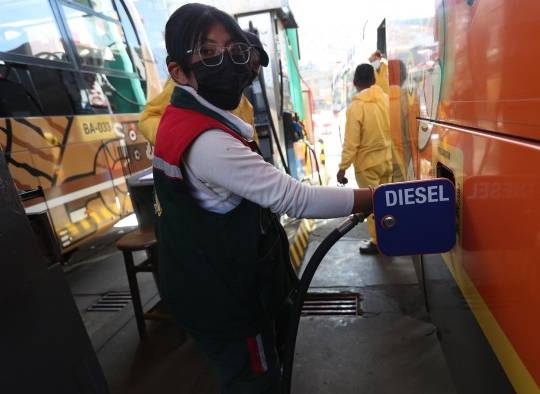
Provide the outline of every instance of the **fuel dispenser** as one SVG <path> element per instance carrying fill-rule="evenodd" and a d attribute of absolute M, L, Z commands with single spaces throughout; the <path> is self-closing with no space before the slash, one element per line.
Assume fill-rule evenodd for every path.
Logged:
<path fill-rule="evenodd" d="M 298 122 L 295 114 L 288 112 L 284 112 L 282 117 L 284 129 L 286 153 L 289 166 L 290 175 L 298 180 L 302 180 L 305 174 L 300 161 L 295 152 L 295 143 L 303 140 L 302 130 Z"/>

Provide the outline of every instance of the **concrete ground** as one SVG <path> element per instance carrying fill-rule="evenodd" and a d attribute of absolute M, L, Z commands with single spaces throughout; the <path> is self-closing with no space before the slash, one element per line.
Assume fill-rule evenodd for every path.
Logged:
<path fill-rule="evenodd" d="M 425 312 L 422 293 L 411 258 L 390 258 L 379 256 L 361 256 L 358 252 L 358 240 L 367 237 L 367 229 L 364 222 L 355 228 L 332 248 L 321 264 L 311 286 L 310 292 L 358 292 L 361 299 L 359 316 L 338 317 L 324 316 L 302 317 L 299 330 L 293 377 L 293 394 L 341 393 L 356 393 L 444 394 L 455 393 L 436 334 L 436 329 L 429 321 Z M 116 312 L 88 312 L 88 308 L 108 292 L 128 290 L 122 257 L 113 244 L 122 234 L 116 230 L 111 232 L 96 245 L 76 253 L 66 271 L 66 275 L 108 382 L 111 394 L 170 393 L 217 394 L 217 386 L 205 360 L 189 336 L 172 322 L 147 322 L 149 337 L 144 343 L 139 341 L 131 304 Z M 329 181 L 333 184 L 340 153 L 340 144 L 337 134 L 326 137 L 325 146 Z M 311 234 L 303 268 L 321 241 L 341 220 L 319 221 L 317 229 Z M 139 274 L 141 293 L 146 308 L 155 304 L 159 297 L 151 274 Z M 349 170 L 350 187 L 355 187 L 354 174 Z M 294 237 L 294 223 L 287 233 Z M 145 255 L 139 254 L 135 259 L 142 259 Z"/>
<path fill-rule="evenodd" d="M 186 333 L 171 321 L 147 321 L 148 339 L 141 342 L 138 335 L 131 302 L 118 311 L 92 312 L 87 309 L 108 293 L 129 290 L 122 254 L 115 247 L 115 241 L 132 228 L 113 229 L 90 245 L 76 252 L 71 258 L 65 269 L 67 279 L 74 297 L 108 383 L 111 394 L 190 393 L 212 394 L 217 393 L 217 388 L 204 358 Z M 153 276 L 148 273 L 139 273 L 138 278 L 142 301 L 146 311 L 160 300 Z M 145 257 L 144 252 L 135 254 L 135 262 L 142 261 Z"/>
<path fill-rule="evenodd" d="M 122 254 L 115 248 L 115 242 L 125 233 L 134 228 L 127 228 L 122 230 L 113 229 L 90 245 L 79 250 L 72 256 L 65 270 L 67 280 L 108 383 L 111 394 L 179 393 L 214 394 L 218 392 L 216 383 L 204 356 L 200 353 L 189 335 L 171 321 L 147 321 L 148 339 L 140 342 L 131 303 L 118 311 L 93 312 L 87 309 L 108 293 L 129 290 Z M 140 273 L 138 277 L 140 291 L 145 310 L 155 305 L 160 298 L 152 274 Z M 299 221 L 293 221 L 285 228 L 290 237 L 294 237 Z M 145 257 L 144 252 L 135 254 L 135 263 L 142 261 Z"/>
<path fill-rule="evenodd" d="M 427 321 L 421 291 L 411 259 L 376 256 L 361 256 L 358 252 L 358 240 L 367 235 L 365 224 L 361 224 L 332 248 L 320 266 L 311 286 L 311 292 L 333 292 L 348 291 L 359 292 L 361 299 L 361 315 L 342 317 L 318 316 L 303 317 L 300 324 L 293 377 L 293 394 L 331 393 L 455 393 L 437 338 L 435 327 Z M 150 338 L 140 343 L 133 316 L 131 304 L 116 312 L 90 312 L 86 309 L 109 291 L 128 290 L 121 254 L 115 251 L 113 242 L 100 250 L 104 258 L 76 265 L 67 272 L 67 278 L 107 379 L 112 394 L 153 393 L 188 393 L 217 394 L 216 384 L 205 360 L 189 336 L 171 322 L 147 322 Z M 323 238 L 340 220 L 322 221 L 311 235 L 305 262 L 309 259 Z M 159 299 L 152 275 L 140 274 L 140 283 L 143 300 L 147 307 L 151 306 Z"/>
<path fill-rule="evenodd" d="M 368 236 L 366 223 L 362 223 L 339 241 L 329 252 L 319 267 L 310 287 L 310 292 L 356 292 L 360 294 L 360 316 L 334 317 L 320 316 L 302 318 L 299 330 L 293 378 L 293 393 L 338 393 L 342 394 L 355 393 L 455 393 L 441 348 L 438 341 L 435 326 L 427 321 L 422 293 L 411 258 L 406 257 L 392 258 L 381 256 L 361 256 L 358 251 L 358 240 Z M 312 234 L 306 257 L 308 260 L 326 234 L 342 220 L 332 220 L 320 225 Z"/>

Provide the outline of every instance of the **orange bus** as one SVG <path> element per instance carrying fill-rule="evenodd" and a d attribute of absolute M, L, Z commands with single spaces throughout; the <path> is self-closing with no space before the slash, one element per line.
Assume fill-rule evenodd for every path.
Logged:
<path fill-rule="evenodd" d="M 61 253 L 68 252 L 132 211 L 124 176 L 151 166 L 152 149 L 137 129 L 138 116 L 148 98 L 160 89 L 156 68 L 147 44 L 141 21 L 133 5 L 128 0 L 5 0 L 0 13 L 0 147 L 4 152 L 17 188 L 23 190 L 43 187 L 44 197 L 26 202 L 27 213 L 48 211 Z"/>
<path fill-rule="evenodd" d="M 439 176 L 450 178 L 456 185 L 458 242 L 452 251 L 443 255 L 418 256 L 417 260 L 422 273 L 430 316 L 437 327 L 442 347 L 458 393 L 540 393 L 540 290 L 540 212 L 537 207 L 540 197 L 540 75 L 535 68 L 540 56 L 540 2 L 532 0 L 430 0 L 407 2 L 412 9 L 431 8 L 433 12 L 427 17 L 387 20 L 387 43 L 392 85 L 400 97 L 393 101 L 394 122 L 404 141 L 403 157 L 409 180 Z"/>

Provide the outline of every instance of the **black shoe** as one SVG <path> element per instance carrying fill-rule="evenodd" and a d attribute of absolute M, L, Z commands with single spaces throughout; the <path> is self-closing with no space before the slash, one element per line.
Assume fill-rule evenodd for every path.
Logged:
<path fill-rule="evenodd" d="M 379 251 L 377 245 L 372 242 L 370 241 L 372 240 L 361 240 L 360 246 L 359 249 L 360 254 L 369 255 L 374 255 L 379 254 Z"/>

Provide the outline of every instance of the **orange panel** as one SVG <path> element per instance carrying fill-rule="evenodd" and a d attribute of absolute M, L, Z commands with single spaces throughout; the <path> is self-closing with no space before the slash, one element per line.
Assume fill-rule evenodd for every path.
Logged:
<path fill-rule="evenodd" d="M 434 0 L 434 14 L 429 17 L 390 20 L 387 24 L 388 45 L 390 62 L 399 62 L 400 67 L 395 70 L 407 75 L 401 87 L 401 94 L 407 97 L 408 107 L 401 106 L 401 117 L 408 117 L 408 122 L 401 122 L 402 134 L 410 139 L 404 146 L 405 156 L 410 156 L 416 172 L 408 177 L 420 178 L 434 175 L 437 161 L 453 169 L 458 184 L 460 244 L 451 254 L 451 263 L 462 267 L 488 308 L 490 326 L 480 323 L 512 383 L 520 388 L 540 385 L 540 337 L 536 334 L 540 326 L 540 293 L 537 288 L 540 281 L 540 172 L 540 73 L 535 69 L 540 60 L 540 46 L 536 42 L 540 34 L 540 0 Z M 469 305 L 474 312 L 476 302 L 483 305 L 482 300 L 467 298 Z M 495 343 L 503 337 L 504 346 Z M 503 335 L 494 334 L 500 328 Z"/>
<path fill-rule="evenodd" d="M 537 206 L 540 199 L 540 175 L 537 166 L 540 161 L 540 144 L 521 142 L 517 140 L 492 136 L 444 127 L 439 130 L 440 138 L 445 144 L 461 150 L 463 154 L 463 181 L 461 246 L 463 251 L 462 264 L 506 335 L 537 382 L 540 383 L 540 364 L 537 359 L 540 352 L 540 337 L 536 333 L 540 324 L 540 315 L 531 311 L 540 311 L 540 293 L 537 288 L 540 281 L 540 211 Z"/>
<path fill-rule="evenodd" d="M 447 109 L 446 120 L 460 125 L 464 125 L 540 140 L 540 119 L 537 112 L 540 107 L 540 74 L 535 67 L 540 61 L 540 46 L 535 42 L 540 35 L 540 2 L 535 0 L 512 1 L 508 0 L 476 0 L 471 8 L 465 1 L 446 2 L 446 52 L 445 65 L 446 69 L 443 96 Z"/>

